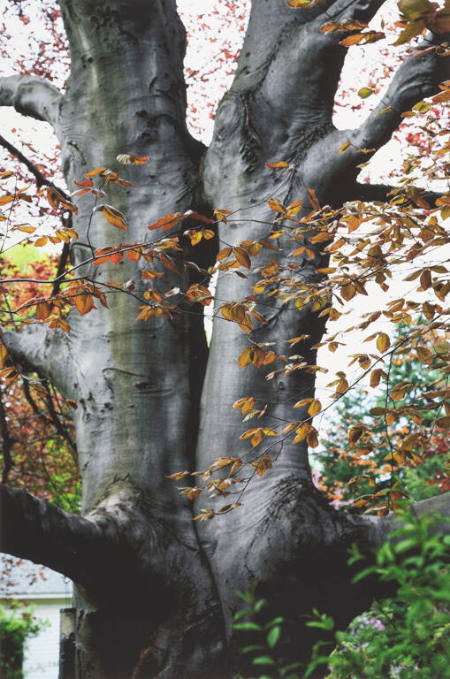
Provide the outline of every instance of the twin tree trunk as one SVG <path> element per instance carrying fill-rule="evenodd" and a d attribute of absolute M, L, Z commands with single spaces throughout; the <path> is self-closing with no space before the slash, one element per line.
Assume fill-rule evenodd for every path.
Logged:
<path fill-rule="evenodd" d="M 140 274 L 146 263 L 128 261 L 96 267 L 89 263 L 93 249 L 122 243 L 124 234 L 107 223 L 99 211 L 91 218 L 93 199 L 81 195 L 73 225 L 80 237 L 70 251 L 79 274 L 98 283 L 135 281 L 133 297 L 118 291 L 108 295 L 108 305 L 83 316 L 71 311 L 69 336 L 38 325 L 3 336 L 13 358 L 52 380 L 65 395 L 78 401 L 75 419 L 83 491 L 82 518 L 70 515 L 21 491 L 2 487 L 3 510 L 9 514 L 2 533 L 2 550 L 49 565 L 71 577 L 76 584 L 76 646 L 78 679 L 217 679 L 231 676 L 230 621 L 237 604 L 236 593 L 258 579 L 277 613 L 295 621 L 314 606 L 343 620 L 368 604 L 364 594 L 350 589 L 345 550 L 352 541 L 376 545 L 386 529 L 379 522 L 335 512 L 312 486 L 306 446 L 277 443 L 271 448 L 274 469 L 248 483 L 241 508 L 207 522 L 193 522 L 193 508 L 166 476 L 180 470 L 206 469 L 217 456 L 248 455 L 248 442 L 237 440 L 243 429 L 240 413 L 230 407 L 237 399 L 251 394 L 268 413 L 257 425 L 274 427 L 293 418 L 292 403 L 314 394 L 313 374 L 297 371 L 289 377 L 266 381 L 264 368 L 238 369 L 237 357 L 250 340 L 237 325 L 216 314 L 209 353 L 200 308 L 190 306 L 171 320 L 164 317 L 136 320 L 147 283 Z M 207 150 L 186 131 L 183 62 L 186 36 L 173 0 L 60 0 L 71 53 L 71 73 L 64 96 L 38 78 L 23 76 L 0 79 L 0 103 L 52 123 L 61 143 L 63 170 L 69 188 L 89 170 L 102 166 L 118 170 L 116 154 L 130 152 L 151 157 L 147 165 L 120 167 L 120 174 L 134 184 L 129 189 L 109 184 L 105 201 L 127 214 L 127 243 L 156 239 L 146 228 L 168 213 L 192 209 L 209 215 L 214 207 L 237 211 L 239 221 L 220 226 L 217 247 L 268 237 L 273 216 L 266 199 L 276 197 L 286 204 L 303 198 L 307 214 L 310 209 L 307 188 L 313 188 L 322 206 L 365 196 L 356 182 L 359 147 L 380 148 L 398 126 L 401 112 L 437 89 L 439 61 L 433 54 L 403 63 L 378 108 L 357 131 L 337 131 L 332 124 L 333 102 L 346 50 L 338 44 L 343 34 L 322 34 L 319 27 L 328 20 L 370 19 L 382 3 L 377 0 L 325 2 L 310 10 L 291 10 L 283 0 L 254 0 L 248 29 L 233 85 L 219 107 L 212 144 Z M 286 340 L 307 333 L 311 338 L 299 349 L 309 363 L 316 363 L 312 346 L 321 339 L 324 323 L 309 310 L 301 311 L 256 297 L 268 324 L 256 324 L 250 338 L 258 342 L 277 342 L 277 352 L 287 352 Z M 182 263 L 200 256 L 202 268 L 214 264 L 215 252 L 186 244 L 178 262 L 180 273 L 166 272 L 158 286 L 163 291 L 175 286 L 184 289 L 199 280 L 194 267 Z M 220 273 L 216 291 L 217 305 L 251 296 L 258 274 L 251 271 L 244 277 Z M 278 253 L 265 249 L 254 263 L 259 267 L 274 259 L 283 267 L 290 244 L 280 239 Z M 316 259 L 302 262 L 304 281 L 312 281 L 323 260 L 318 246 Z M 281 173 L 267 168 L 264 163 L 285 160 L 292 166 Z M 307 651 L 308 637 L 292 628 L 293 642 Z M 225 500 L 205 500 L 201 494 L 195 513 L 205 506 L 220 507 Z M 353 144 L 344 155 L 337 150 L 348 139 Z M 380 198 L 384 187 L 373 187 L 373 196 Z"/>

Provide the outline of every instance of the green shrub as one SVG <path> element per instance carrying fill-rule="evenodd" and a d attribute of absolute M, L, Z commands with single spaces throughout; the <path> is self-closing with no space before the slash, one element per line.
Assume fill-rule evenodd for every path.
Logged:
<path fill-rule="evenodd" d="M 9 609 L 0 604 L 0 675 L 1 679 L 23 679 L 23 673 L 22 669 L 23 659 L 23 648 L 25 640 L 29 637 L 37 634 L 45 623 L 38 621 L 33 617 L 30 608 L 25 608 L 19 609 L 19 605 L 12 603 Z"/>
<path fill-rule="evenodd" d="M 297 665 L 285 666 L 273 651 L 282 634 L 283 618 L 276 618 L 263 626 L 254 621 L 258 613 L 267 603 L 255 598 L 255 588 L 241 595 L 248 606 L 235 615 L 233 628 L 241 633 L 252 633 L 255 642 L 240 649 L 243 656 L 249 656 L 256 672 L 261 668 L 263 673 L 252 677 L 247 673 L 241 674 L 239 679 L 307 679 L 321 670 L 328 679 L 444 679 L 450 676 L 449 656 L 450 648 L 450 617 L 449 613 L 450 579 L 446 562 L 446 554 L 450 545 L 450 536 L 436 532 L 436 521 L 443 522 L 447 520 L 435 515 L 419 518 L 404 510 L 400 515 L 401 526 L 392 533 L 389 540 L 377 551 L 375 564 L 363 570 L 356 576 L 355 581 L 371 575 L 396 587 L 395 596 L 373 603 L 369 610 L 352 621 L 346 630 L 335 632 L 335 649 L 329 654 L 329 642 L 321 641 L 315 644 L 309 665 L 300 672 Z M 314 617 L 306 625 L 328 632 L 334 628 L 334 621 L 327 615 L 314 611 Z M 350 564 L 363 558 L 353 546 Z"/>

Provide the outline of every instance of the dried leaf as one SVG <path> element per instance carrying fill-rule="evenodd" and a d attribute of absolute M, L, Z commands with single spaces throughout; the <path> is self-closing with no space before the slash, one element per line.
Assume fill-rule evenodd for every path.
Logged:
<path fill-rule="evenodd" d="M 238 262 L 243 266 L 249 269 L 251 268 L 251 261 L 249 256 L 245 249 L 241 247 L 233 247 L 232 250 L 233 254 Z"/>
<path fill-rule="evenodd" d="M 278 168 L 285 168 L 289 167 L 288 163 L 284 161 L 277 161 L 279 162 L 270 163 L 266 163 L 266 167 L 269 168 L 277 169 Z"/>
<path fill-rule="evenodd" d="M 389 336 L 385 333 L 379 333 L 379 334 L 376 341 L 376 345 L 378 349 L 381 353 L 383 353 L 389 349 L 390 345 L 390 340 Z"/>
<path fill-rule="evenodd" d="M 312 400 L 311 404 L 308 409 L 308 413 L 312 418 L 321 412 L 322 408 L 321 402 L 319 400 L 313 399 L 315 400 Z"/>
<path fill-rule="evenodd" d="M 119 163 L 126 165 L 132 164 L 136 165 L 140 165 L 145 164 L 149 160 L 149 156 L 140 156 L 133 153 L 125 153 L 123 154 L 119 154 L 116 158 Z"/>
<path fill-rule="evenodd" d="M 279 212 L 277 213 L 285 214 L 286 212 L 286 208 L 282 205 L 278 199 L 269 199 L 268 202 L 269 207 L 274 211 Z"/>
<path fill-rule="evenodd" d="M 272 468 L 272 460 L 268 454 L 264 454 L 260 459 L 250 464 L 256 468 L 256 471 L 259 477 L 262 477 L 268 470 Z"/>
<path fill-rule="evenodd" d="M 5 365 L 6 359 L 8 355 L 8 352 L 6 347 L 4 343 L 0 343 L 0 368 L 3 368 Z"/>
<path fill-rule="evenodd" d="M 94 210 L 94 212 L 101 211 L 108 222 L 115 227 L 124 230 L 129 230 L 126 224 L 125 217 L 121 212 L 112 206 L 107 204 L 102 204 L 97 206 Z"/>
<path fill-rule="evenodd" d="M 100 167 L 93 170 L 92 170 L 84 175 L 87 178 L 98 175 L 102 173 L 108 169 L 105 167 Z M 77 183 L 79 182 L 74 182 Z"/>
<path fill-rule="evenodd" d="M 367 98 L 373 94 L 374 92 L 374 90 L 368 87 L 364 87 L 358 90 L 358 96 L 361 98 Z"/>

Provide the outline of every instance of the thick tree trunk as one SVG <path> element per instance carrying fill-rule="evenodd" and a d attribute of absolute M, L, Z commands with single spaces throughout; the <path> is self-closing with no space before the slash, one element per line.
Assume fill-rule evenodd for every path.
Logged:
<path fill-rule="evenodd" d="M 120 167 L 120 175 L 133 183 L 131 189 L 108 183 L 105 201 L 127 215 L 128 232 L 113 229 L 98 210 L 93 216 L 94 198 L 81 195 L 73 225 L 80 237 L 70 252 L 79 274 L 99 285 L 133 282 L 133 294 L 119 291 L 108 295 L 108 304 L 84 316 L 71 312 L 69 336 L 37 328 L 17 335 L 4 333 L 11 354 L 50 378 L 78 404 L 75 419 L 79 460 L 83 484 L 83 519 L 71 517 L 21 493 L 4 489 L 2 503 L 20 529 L 4 533 L 3 550 L 30 557 L 29 539 L 32 535 L 32 557 L 71 575 L 77 585 L 76 658 L 78 679 L 201 679 L 231 676 L 228 648 L 231 615 L 236 606 L 235 590 L 245 588 L 256 578 L 286 616 L 316 607 L 349 617 L 368 602 L 363 591 L 353 591 L 352 606 L 345 550 L 354 539 L 367 546 L 378 543 L 381 534 L 376 522 L 340 514 L 329 507 L 312 485 L 306 447 L 276 439 L 271 449 L 274 466 L 262 479 L 249 478 L 241 508 L 200 526 L 192 521 L 192 508 L 166 476 L 178 471 L 207 468 L 217 456 L 249 456 L 249 445 L 237 439 L 243 428 L 238 412 L 230 408 L 237 399 L 251 394 L 267 412 L 257 425 L 278 428 L 282 421 L 296 419 L 293 403 L 314 393 L 314 370 L 266 381 L 264 368 L 238 369 L 237 358 L 249 340 L 236 324 L 216 315 L 205 383 L 207 352 L 201 313 L 193 306 L 187 313 L 136 321 L 147 285 L 144 260 L 92 266 L 93 249 L 115 245 L 153 240 L 147 227 L 168 213 L 217 208 L 239 210 L 239 221 L 221 227 L 219 237 L 231 245 L 267 239 L 274 218 L 266 199 L 276 197 L 286 204 L 302 198 L 306 214 L 310 209 L 308 190 L 313 188 L 321 205 L 337 203 L 355 190 L 357 154 L 337 152 L 349 133 L 338 132 L 332 125 L 332 104 L 345 54 L 338 36 L 320 33 L 321 9 L 295 13 L 282 2 L 255 0 L 235 83 L 219 108 L 213 143 L 207 152 L 187 133 L 182 65 L 185 38 L 174 0 L 60 0 L 71 50 L 72 70 L 64 97 L 40 81 L 5 79 L 0 83 L 0 103 L 53 122 L 61 143 L 63 168 L 68 186 L 96 167 L 119 170 L 116 155 L 129 152 L 151 157 L 144 167 Z M 218 275 L 217 305 L 252 297 L 267 323 L 256 322 L 250 338 L 257 342 L 276 342 L 278 352 L 290 354 L 286 340 L 307 333 L 308 339 L 294 349 L 310 366 L 315 364 L 314 346 L 321 338 L 324 323 L 307 307 L 301 311 L 252 292 L 259 275 L 252 270 L 243 278 L 231 272 Z M 399 112 L 411 104 L 407 66 L 386 96 L 396 104 L 396 111 L 358 131 L 366 146 L 381 146 L 399 122 Z M 159 291 L 177 287 L 184 291 L 193 280 L 185 260 L 194 256 L 181 238 L 182 251 L 175 253 L 178 272 L 164 270 L 155 251 L 153 267 L 165 272 Z M 379 2 L 329 3 L 327 17 L 368 19 L 374 14 Z M 430 92 L 436 80 L 434 56 L 422 60 L 413 98 Z M 253 264 L 259 268 L 272 261 L 288 272 L 287 242 L 280 239 L 277 252 L 264 248 Z M 316 245 L 316 257 L 298 262 L 306 283 L 314 280 L 324 259 Z M 292 169 L 279 175 L 264 164 L 281 159 L 289 162 Z M 216 508 L 225 503 L 216 499 L 209 505 Z"/>

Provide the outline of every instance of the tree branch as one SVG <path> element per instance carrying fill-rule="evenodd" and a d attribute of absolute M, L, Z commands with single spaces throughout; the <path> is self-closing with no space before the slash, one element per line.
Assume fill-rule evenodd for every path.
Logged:
<path fill-rule="evenodd" d="M 11 451 L 14 441 L 10 435 L 5 408 L 3 402 L 3 391 L 0 385 L 0 433 L 2 441 L 3 468 L 2 473 L 2 483 L 6 483 L 8 478 L 9 473 L 11 470 L 13 465 Z"/>
<path fill-rule="evenodd" d="M 317 194 L 335 184 L 339 189 L 341 200 L 352 200 L 346 193 L 353 191 L 352 182 L 356 186 L 356 177 L 359 172 L 358 166 L 362 161 L 367 162 L 381 146 L 387 143 L 402 121 L 401 113 L 411 108 L 415 103 L 439 91 L 438 85 L 445 77 L 445 70 L 448 65 L 449 57 L 440 57 L 433 51 L 418 57 L 409 57 L 398 69 L 380 103 L 361 126 L 354 130 L 332 130 L 312 146 L 308 156 L 305 171 L 308 185 L 314 185 Z M 345 187 L 341 186 L 341 178 L 345 178 Z"/>
<path fill-rule="evenodd" d="M 392 199 L 396 192 L 404 192 L 405 190 L 414 188 L 414 191 L 418 191 L 420 198 L 428 203 L 431 207 L 435 207 L 436 200 L 442 196 L 442 193 L 431 191 L 422 190 L 415 187 L 397 187 L 389 185 L 379 184 L 366 184 L 356 182 L 349 190 L 345 197 L 346 201 L 359 200 L 365 202 L 387 202 Z"/>
<path fill-rule="evenodd" d="M 45 80 L 34 76 L 22 75 L 15 75 L 0 78 L 0 106 L 12 106 L 20 113 L 51 124 L 54 126 L 57 122 L 60 102 L 63 96 L 58 89 Z"/>
<path fill-rule="evenodd" d="M 78 585 L 84 588 L 84 594 L 96 603 L 110 608 L 112 599 L 116 605 L 127 607 L 138 598 L 150 601 L 159 596 L 169 600 L 171 583 L 177 578 L 176 569 L 164 567 L 161 557 L 163 553 L 170 563 L 174 563 L 174 548 L 178 552 L 179 543 L 174 541 L 170 529 L 160 521 L 153 524 L 140 504 L 142 497 L 131 490 L 118 491 L 102 503 L 86 518 L 65 511 L 45 500 L 36 497 L 23 490 L 0 484 L 0 551 L 44 565 L 69 577 Z M 121 587 L 117 591 L 117 582 L 122 582 Z M 159 528 L 161 534 L 156 535 Z"/>
<path fill-rule="evenodd" d="M 20 332 L 4 330 L 0 338 L 6 346 L 12 359 L 24 365 L 25 369 L 35 371 L 44 378 L 48 378 L 65 396 L 70 397 L 77 396 L 74 392 L 74 365 L 71 352 L 70 337 L 58 329 L 50 330 L 44 325 L 33 324 L 27 326 Z"/>
<path fill-rule="evenodd" d="M 19 161 L 25 165 L 35 178 L 38 188 L 44 185 L 54 188 L 69 201 L 70 197 L 64 192 L 64 190 L 57 186 L 50 180 L 44 176 L 35 164 L 31 161 L 16 147 L 1 135 L 0 136 L 0 145 L 4 147 L 12 155 L 16 157 Z"/>
<path fill-rule="evenodd" d="M 364 521 L 368 522 L 369 528 L 368 537 L 369 545 L 374 549 L 380 547 L 386 540 L 388 536 L 396 527 L 397 518 L 395 514 L 390 514 L 386 517 L 364 517 Z M 450 518 L 450 491 L 422 501 L 415 502 L 412 506 L 412 512 L 420 517 L 432 513 L 437 513 L 446 518 Z M 449 533 L 449 527 L 448 523 L 437 524 L 437 530 L 441 530 L 445 533 Z"/>
<path fill-rule="evenodd" d="M 93 578 L 90 573 L 101 567 L 96 560 L 105 544 L 103 529 L 94 522 L 66 512 L 44 500 L 35 497 L 23 490 L 0 485 L 0 550 L 4 552 L 20 558 L 25 558 L 45 565 L 68 576 L 76 582 L 88 586 Z"/>
<path fill-rule="evenodd" d="M 66 194 L 64 190 L 57 186 L 42 174 L 36 165 L 31 161 L 17 148 L 0 134 L 0 145 L 6 149 L 21 162 L 25 165 L 35 178 L 38 188 L 43 185 L 51 187 L 58 191 L 66 200 L 70 201 L 70 197 Z M 55 296 L 59 291 L 61 283 L 59 279 L 63 272 L 69 255 L 70 248 L 69 244 L 65 242 L 61 253 L 55 278 L 56 278 L 52 291 L 52 296 Z M 72 220 L 71 215 L 69 215 L 66 226 L 71 228 Z"/>
<path fill-rule="evenodd" d="M 378 149 L 386 143 L 400 124 L 402 120 L 401 113 L 408 110 L 423 98 L 428 97 L 438 92 L 438 84 L 445 79 L 449 61 L 448 57 L 440 57 L 434 51 L 419 57 L 411 57 L 402 63 L 396 72 L 392 81 L 380 103 L 358 130 L 353 131 L 349 138 L 356 151 L 360 163 L 360 157 L 356 150 L 361 148 L 372 149 Z"/>

